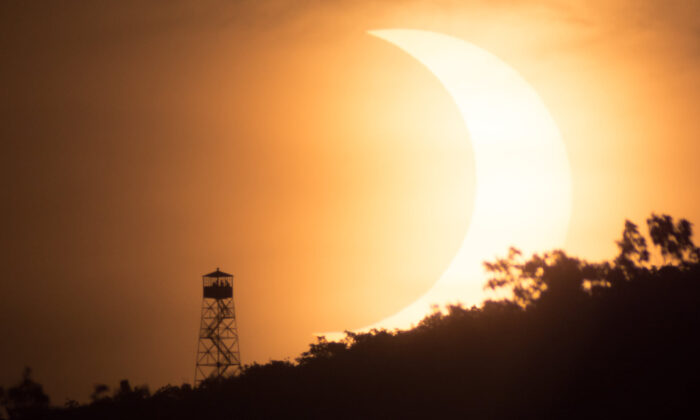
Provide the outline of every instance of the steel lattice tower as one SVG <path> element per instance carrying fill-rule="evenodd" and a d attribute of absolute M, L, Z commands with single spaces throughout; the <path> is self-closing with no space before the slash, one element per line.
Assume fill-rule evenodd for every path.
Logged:
<path fill-rule="evenodd" d="M 217 270 L 202 277 L 203 283 L 203 296 L 200 328 L 195 373 L 195 386 L 200 385 L 203 381 L 211 379 L 220 379 L 224 377 L 239 374 L 241 370 L 238 336 L 233 296 L 233 275 L 222 272 L 217 267 Z"/>

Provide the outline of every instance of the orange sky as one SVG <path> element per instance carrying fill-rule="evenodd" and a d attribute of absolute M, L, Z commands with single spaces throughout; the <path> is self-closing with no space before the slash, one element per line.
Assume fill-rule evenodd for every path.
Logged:
<path fill-rule="evenodd" d="M 3 214 L 5 220 L 0 287 L 0 384 L 10 384 L 28 364 L 59 405 L 66 396 L 84 400 L 96 382 L 114 384 L 122 378 L 155 386 L 192 380 L 201 295 L 200 276 L 218 266 L 236 275 L 236 300 L 243 362 L 295 357 L 311 339 L 310 332 L 359 328 L 398 311 L 426 291 L 439 277 L 462 240 L 469 223 L 474 185 L 473 158 L 466 129 L 450 97 L 430 72 L 400 50 L 365 34 L 367 29 L 401 27 L 445 32 L 487 49 L 517 69 L 539 93 L 558 124 L 567 147 L 573 178 L 573 210 L 566 251 L 593 259 L 611 257 L 625 217 L 640 222 L 653 210 L 700 222 L 699 166 L 700 50 L 697 46 L 700 10 L 688 2 L 617 1 L 570 3 L 416 1 L 322 2 L 300 6 L 295 2 L 211 2 L 173 2 L 167 10 L 144 9 L 140 3 L 74 2 L 71 7 L 3 4 L 0 77 L 5 83 L 1 106 Z"/>

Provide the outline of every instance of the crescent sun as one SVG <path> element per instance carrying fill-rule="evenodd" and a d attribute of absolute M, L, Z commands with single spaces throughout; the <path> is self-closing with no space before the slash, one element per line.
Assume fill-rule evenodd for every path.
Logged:
<path fill-rule="evenodd" d="M 422 30 L 386 29 L 368 31 L 372 35 L 393 44 L 427 67 L 445 88 L 460 111 L 470 136 L 475 159 L 475 187 L 473 214 L 465 237 L 447 269 L 428 292 L 398 313 L 360 330 L 375 328 L 408 328 L 430 312 L 432 306 L 450 303 L 477 304 L 486 296 L 483 288 L 486 278 L 482 263 L 506 252 L 509 246 L 515 246 L 527 253 L 543 251 L 562 246 L 568 229 L 572 201 L 570 168 L 565 148 L 557 125 L 536 91 L 510 66 L 494 55 L 472 44 L 451 36 Z M 326 336 L 343 337 L 335 332 Z"/>

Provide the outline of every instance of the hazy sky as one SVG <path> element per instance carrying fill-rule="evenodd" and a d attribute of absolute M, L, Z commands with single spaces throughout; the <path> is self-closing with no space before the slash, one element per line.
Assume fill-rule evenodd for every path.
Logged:
<path fill-rule="evenodd" d="M 700 222 L 700 141 L 700 3 L 693 1 L 588 1 L 584 2 L 476 1 L 228 1 L 173 1 L 148 7 L 136 1 L 3 2 L 0 8 L 0 52 L 3 221 L 0 293 L 0 385 L 17 381 L 24 365 L 30 365 L 58 405 L 67 397 L 85 400 L 95 382 L 114 384 L 122 378 L 156 387 L 193 380 L 201 297 L 201 275 L 218 267 L 236 275 L 236 304 L 244 363 L 296 356 L 311 339 L 311 332 L 358 328 L 398 311 L 426 291 L 444 270 L 468 228 L 474 182 L 473 160 L 465 127 L 447 92 L 426 69 L 396 48 L 366 34 L 370 28 L 412 28 L 445 32 L 489 50 L 517 69 L 539 93 L 558 124 L 567 147 L 573 178 L 573 210 L 566 251 L 592 259 L 612 257 L 625 217 L 641 223 L 654 210 Z"/>

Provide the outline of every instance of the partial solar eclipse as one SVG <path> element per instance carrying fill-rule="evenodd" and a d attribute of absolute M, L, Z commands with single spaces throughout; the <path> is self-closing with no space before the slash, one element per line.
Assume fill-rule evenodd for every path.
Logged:
<path fill-rule="evenodd" d="M 570 168 L 564 145 L 556 123 L 534 89 L 510 66 L 492 54 L 474 45 L 451 36 L 422 30 L 387 29 L 368 31 L 372 35 L 397 46 L 429 69 L 452 97 L 462 116 L 470 136 L 475 162 L 475 194 L 473 198 L 473 215 L 463 242 L 446 270 L 430 290 L 419 299 L 396 314 L 359 330 L 375 328 L 408 328 L 429 313 L 432 305 L 453 303 L 478 304 L 485 296 L 483 289 L 486 279 L 482 263 L 506 254 L 509 246 L 516 246 L 525 253 L 546 251 L 563 246 L 569 222 L 572 201 Z M 325 334 L 333 338 L 337 334 Z"/>

